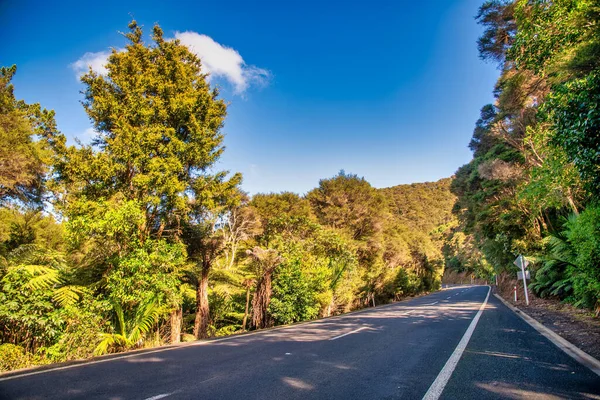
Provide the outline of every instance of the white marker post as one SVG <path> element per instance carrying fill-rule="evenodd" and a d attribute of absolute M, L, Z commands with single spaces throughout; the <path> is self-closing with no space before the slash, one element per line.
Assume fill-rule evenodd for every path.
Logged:
<path fill-rule="evenodd" d="M 515 261 L 514 262 L 515 265 L 521 268 L 523 282 L 524 286 L 524 290 L 526 302 L 527 307 L 529 304 L 528 294 L 526 281 L 527 279 L 527 275 L 525 269 L 529 264 L 529 262 L 522 256 L 524 255 L 519 255 Z"/>

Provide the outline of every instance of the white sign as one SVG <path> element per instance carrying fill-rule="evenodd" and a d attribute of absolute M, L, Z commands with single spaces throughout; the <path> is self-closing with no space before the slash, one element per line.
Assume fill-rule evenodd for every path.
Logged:
<path fill-rule="evenodd" d="M 529 301 L 526 280 L 527 279 L 530 279 L 529 275 L 529 271 L 525 271 L 525 269 L 529 264 L 529 262 L 522 256 L 524 255 L 519 255 L 515 261 L 514 262 L 515 265 L 521 269 L 520 276 L 521 274 L 520 278 L 518 272 L 518 279 L 522 279 L 523 281 L 525 297 L 526 301 L 526 304 L 529 305 Z M 523 280 L 523 277 L 525 275 L 526 279 Z"/>
<path fill-rule="evenodd" d="M 518 267 L 524 269 L 528 267 L 529 263 L 530 262 L 521 255 L 520 255 L 515 259 L 514 264 Z M 528 278 L 526 279 L 529 279 L 529 275 Z M 523 279 L 521 278 L 520 278 L 518 279 Z"/>
<path fill-rule="evenodd" d="M 517 279 L 519 280 L 523 280 L 523 273 L 520 271 L 518 271 L 517 274 Z M 525 271 L 526 279 L 530 280 L 530 271 L 528 270 Z"/>

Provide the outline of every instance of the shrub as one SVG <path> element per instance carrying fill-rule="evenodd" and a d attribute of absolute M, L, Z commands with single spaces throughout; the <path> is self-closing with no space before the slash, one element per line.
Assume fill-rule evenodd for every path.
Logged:
<path fill-rule="evenodd" d="M 597 315 L 600 311 L 600 205 L 594 205 L 587 208 L 575 219 L 570 219 L 567 224 L 568 236 L 569 242 L 572 244 L 575 256 L 574 265 L 570 266 L 569 271 L 571 272 L 573 284 L 573 294 L 579 304 L 589 308 L 595 308 Z"/>
<path fill-rule="evenodd" d="M 29 366 L 29 356 L 21 346 L 16 345 L 8 343 L 0 345 L 0 372 L 3 372 L 17 369 L 22 368 Z"/>

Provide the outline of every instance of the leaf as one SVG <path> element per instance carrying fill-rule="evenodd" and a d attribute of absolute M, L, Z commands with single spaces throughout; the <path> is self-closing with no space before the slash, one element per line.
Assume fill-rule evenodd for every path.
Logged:
<path fill-rule="evenodd" d="M 60 306 L 64 307 L 72 305 L 79 301 L 80 297 L 83 293 L 83 287 L 76 285 L 68 285 L 56 289 L 53 295 L 53 300 L 57 302 Z"/>

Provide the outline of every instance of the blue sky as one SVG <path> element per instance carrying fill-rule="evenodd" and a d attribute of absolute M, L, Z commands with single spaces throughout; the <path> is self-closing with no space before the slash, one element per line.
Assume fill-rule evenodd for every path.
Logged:
<path fill-rule="evenodd" d="M 59 129 L 70 138 L 88 139 L 91 125 L 80 103 L 82 96 L 74 64 L 91 52 L 85 60 L 126 43 L 118 32 L 125 31 L 132 15 L 149 32 L 152 25 L 159 22 L 168 38 L 187 32 L 188 43 L 198 45 L 213 71 L 211 83 L 219 86 L 223 97 L 230 105 L 224 130 L 226 150 L 217 167 L 244 173 L 243 189 L 251 193 L 289 191 L 304 193 L 318 185 L 319 179 L 334 176 L 340 169 L 365 177 L 374 187 L 387 187 L 405 183 L 431 181 L 452 175 L 457 168 L 472 158 L 467 146 L 481 106 L 492 101 L 492 90 L 499 70 L 477 59 L 476 40 L 482 30 L 473 19 L 482 0 L 378 1 L 303 1 L 142 1 L 64 2 L 9 1 L 0 3 L 0 64 L 19 66 L 14 82 L 17 97 L 56 110 Z"/>

